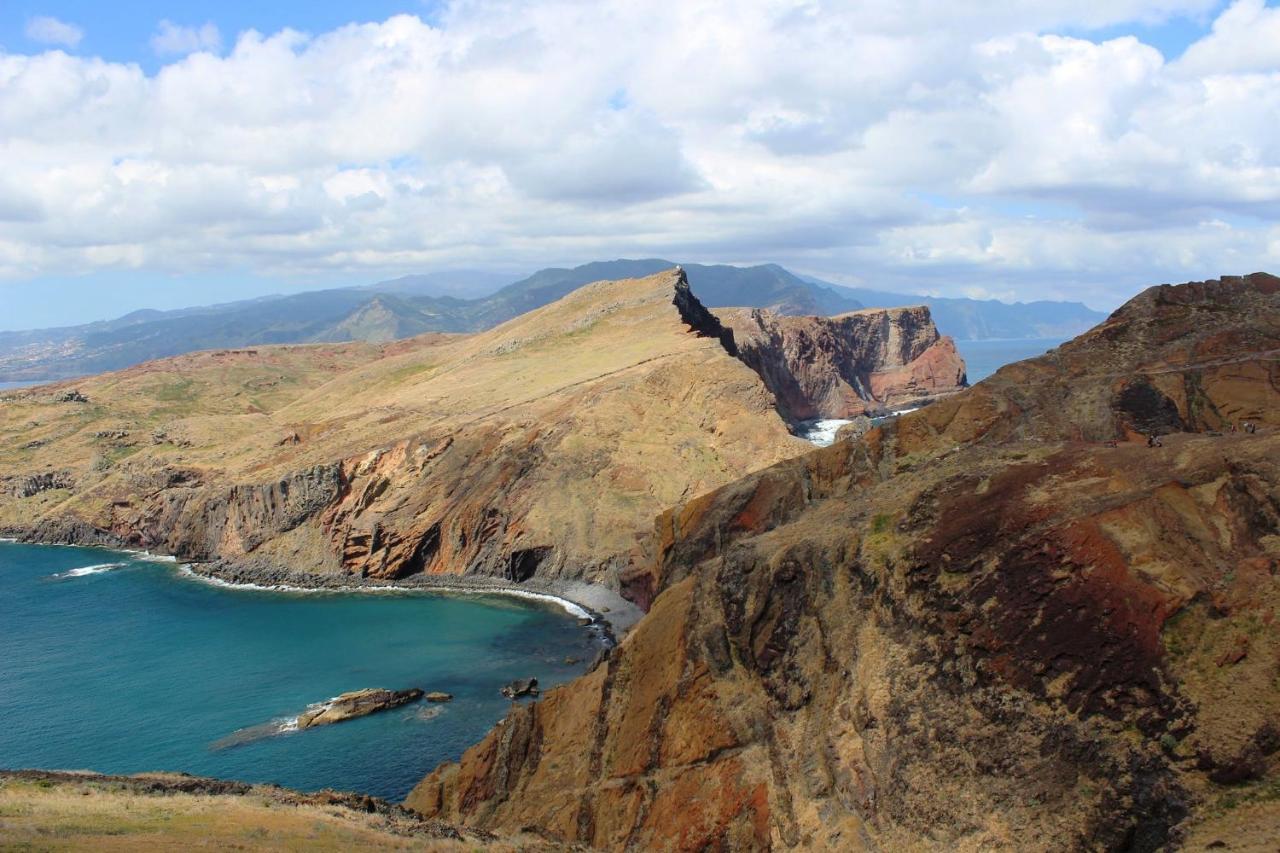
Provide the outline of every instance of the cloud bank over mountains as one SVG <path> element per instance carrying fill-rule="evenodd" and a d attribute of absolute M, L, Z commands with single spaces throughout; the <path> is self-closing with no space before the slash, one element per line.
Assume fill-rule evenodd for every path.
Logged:
<path fill-rule="evenodd" d="M 173 273 L 239 268 L 275 275 L 345 272 L 371 275 L 445 267 L 524 268 L 603 257 L 660 255 L 736 262 L 775 261 L 831 279 L 880 285 L 908 282 L 944 295 L 1068 296 L 1107 306 L 1139 284 L 1280 266 L 1280 8 L 1239 0 L 1222 9 L 1207 0 L 1015 3 L 1000 12 L 982 2 L 779 2 L 650 4 L 460 0 L 429 20 L 406 15 L 318 34 L 245 32 L 225 41 L 215 26 L 159 25 L 153 48 L 173 58 L 157 72 L 56 49 L 0 56 L 0 280 L 123 269 Z M 1078 34 L 1128 24 L 1158 24 L 1176 15 L 1206 16 L 1212 28 L 1174 60 L 1132 35 L 1096 42 Z M 74 47 L 80 29 L 59 21 L 43 41 Z"/>

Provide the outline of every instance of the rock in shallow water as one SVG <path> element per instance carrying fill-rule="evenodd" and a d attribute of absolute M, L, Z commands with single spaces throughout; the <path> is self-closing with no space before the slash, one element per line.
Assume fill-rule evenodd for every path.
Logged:
<path fill-rule="evenodd" d="M 514 699 L 527 695 L 536 696 L 539 692 L 537 678 L 531 678 L 527 679 L 517 679 L 501 689 L 502 694 L 510 699 Z"/>
<path fill-rule="evenodd" d="M 446 692 L 434 691 L 425 694 L 425 700 L 429 702 L 438 703 L 452 701 L 453 695 Z"/>
<path fill-rule="evenodd" d="M 400 706 L 417 700 L 423 697 L 424 693 L 421 689 L 413 688 L 407 690 L 367 689 L 345 693 L 304 712 L 297 717 L 297 726 L 299 730 L 343 721 Z"/>

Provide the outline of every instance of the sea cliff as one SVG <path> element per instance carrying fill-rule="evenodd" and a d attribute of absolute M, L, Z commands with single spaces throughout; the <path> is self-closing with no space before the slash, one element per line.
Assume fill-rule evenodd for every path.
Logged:
<path fill-rule="evenodd" d="M 514 710 L 486 739 L 421 782 L 407 803 L 426 814 L 488 829 L 540 825 L 562 839 L 610 849 L 1165 849 L 1195 837 L 1205 843 L 1254 833 L 1232 813 L 1237 802 L 1258 803 L 1251 819 L 1280 823 L 1270 806 L 1277 777 L 1280 572 L 1280 278 L 1259 275 L 1147 290 L 1096 329 L 1042 357 L 1005 368 L 985 383 L 852 439 L 782 462 L 666 511 L 623 580 L 625 592 L 649 612 L 604 664 L 536 704 Z M 1143 440 L 1155 428 L 1164 433 L 1160 447 Z M 1256 432 L 1231 431 L 1244 420 L 1257 425 Z"/>

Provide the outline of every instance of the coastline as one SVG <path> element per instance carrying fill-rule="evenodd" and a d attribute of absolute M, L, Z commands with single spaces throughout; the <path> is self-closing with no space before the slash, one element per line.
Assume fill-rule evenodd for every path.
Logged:
<path fill-rule="evenodd" d="M 219 560 L 209 562 L 182 561 L 177 557 L 102 541 L 100 536 L 89 542 L 45 541 L 34 531 L 17 531 L 9 529 L 0 538 L 0 542 L 102 548 L 157 562 L 179 563 L 178 573 L 186 578 L 234 589 L 304 593 L 315 592 L 349 593 L 410 592 L 463 595 L 499 595 L 554 605 L 599 630 L 605 646 L 615 646 L 644 614 L 637 606 L 606 587 L 588 582 L 533 578 L 519 585 L 500 579 L 477 575 L 417 575 L 395 580 L 380 580 L 293 570 L 262 563 Z"/>
<path fill-rule="evenodd" d="M 580 581 L 549 580 L 535 578 L 518 585 L 499 579 L 475 575 L 417 575 L 395 580 L 379 580 L 285 569 L 276 566 L 224 561 L 183 563 L 183 568 L 193 578 L 233 588 L 301 592 L 417 592 L 464 595 L 501 595 L 552 604 L 600 629 L 603 641 L 614 646 L 644 614 L 638 607 L 605 587 Z"/>

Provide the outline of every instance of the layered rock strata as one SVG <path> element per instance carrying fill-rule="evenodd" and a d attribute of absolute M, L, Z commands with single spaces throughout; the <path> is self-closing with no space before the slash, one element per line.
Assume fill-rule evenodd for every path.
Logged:
<path fill-rule="evenodd" d="M 951 338 L 940 335 L 926 307 L 870 309 L 828 317 L 787 317 L 762 309 L 730 309 L 721 313 L 727 326 L 731 327 L 740 357 L 760 375 L 778 400 L 780 411 L 793 421 L 817 418 L 850 419 L 863 414 L 879 414 L 920 405 L 953 394 L 967 385 L 965 366 Z"/>
<path fill-rule="evenodd" d="M 650 612 L 604 664 L 534 704 L 518 708 L 456 764 L 443 765 L 416 788 L 407 803 L 423 813 L 487 829 L 539 825 L 557 837 L 609 849 L 1165 849 L 1187 838 L 1222 841 L 1237 803 L 1267 804 L 1279 782 L 1280 560 L 1280 278 L 1258 275 L 1147 290 L 1091 332 L 1041 358 L 1007 367 L 979 386 L 852 439 L 770 467 L 665 512 L 623 585 Z M 1167 432 L 1162 447 L 1148 448 L 1141 434 Z M 1230 432 L 1241 419 L 1260 425 L 1256 433 Z M 1250 807 L 1250 815 L 1275 821 L 1276 811 Z"/>

